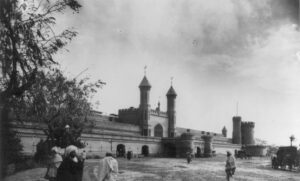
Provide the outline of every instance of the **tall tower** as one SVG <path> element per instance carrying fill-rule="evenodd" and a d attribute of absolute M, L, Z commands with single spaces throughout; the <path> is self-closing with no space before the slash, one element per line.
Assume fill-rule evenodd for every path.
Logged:
<path fill-rule="evenodd" d="M 255 123 L 253 122 L 242 122 L 241 126 L 242 138 L 242 144 L 245 145 L 254 145 L 255 143 L 254 135 L 254 131 Z"/>
<path fill-rule="evenodd" d="M 235 116 L 232 118 L 233 122 L 233 131 L 232 140 L 233 144 L 241 144 L 241 121 L 242 123 L 241 119 L 243 119 L 239 116 Z"/>
<path fill-rule="evenodd" d="M 149 82 L 146 77 L 145 75 L 139 86 L 140 90 L 140 103 L 139 107 L 141 118 L 140 126 L 142 131 L 142 135 L 144 136 L 148 136 L 150 135 L 150 131 L 148 123 L 150 115 L 150 109 L 149 98 L 149 94 L 151 87 L 150 83 Z"/>
<path fill-rule="evenodd" d="M 177 95 L 174 89 L 171 84 L 171 86 L 166 95 L 167 97 L 167 106 L 168 124 L 168 128 L 169 126 L 168 133 L 168 137 L 175 137 L 175 133 L 176 119 L 175 102 L 176 97 Z"/>

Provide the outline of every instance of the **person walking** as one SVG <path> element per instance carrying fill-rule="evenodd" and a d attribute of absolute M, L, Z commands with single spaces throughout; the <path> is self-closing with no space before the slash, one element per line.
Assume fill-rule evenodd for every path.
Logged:
<path fill-rule="evenodd" d="M 189 164 L 191 162 L 192 158 L 192 156 L 190 152 L 187 152 L 187 163 Z"/>
<path fill-rule="evenodd" d="M 231 153 L 232 152 L 227 151 L 227 158 L 225 167 L 226 177 L 227 181 L 230 181 L 230 178 L 233 177 L 234 173 L 235 173 L 236 167 L 235 160 Z"/>
<path fill-rule="evenodd" d="M 113 158 L 111 153 L 106 153 L 106 156 L 101 160 L 100 161 L 99 165 L 99 169 L 97 177 L 97 180 L 102 181 L 115 181 L 117 180 L 118 168 L 118 164 L 117 160 Z"/>
<path fill-rule="evenodd" d="M 45 177 L 45 179 L 48 179 L 50 181 L 56 181 L 57 173 L 57 171 L 62 161 L 62 157 L 61 156 L 58 152 L 58 148 L 57 147 L 53 147 L 51 150 L 51 156 L 48 166 L 47 171 Z"/>
<path fill-rule="evenodd" d="M 78 156 L 78 148 L 75 146 L 71 145 L 67 147 L 65 153 L 65 157 L 63 161 L 58 169 L 57 176 L 57 181 L 81 181 L 82 179 L 83 167 L 84 163 L 83 159 Z"/>

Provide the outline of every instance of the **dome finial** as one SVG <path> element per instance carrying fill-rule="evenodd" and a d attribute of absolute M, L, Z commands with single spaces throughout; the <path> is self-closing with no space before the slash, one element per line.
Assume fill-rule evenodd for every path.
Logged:
<path fill-rule="evenodd" d="M 171 80 L 171 87 L 173 85 L 173 81 L 174 77 L 172 75 Z"/>

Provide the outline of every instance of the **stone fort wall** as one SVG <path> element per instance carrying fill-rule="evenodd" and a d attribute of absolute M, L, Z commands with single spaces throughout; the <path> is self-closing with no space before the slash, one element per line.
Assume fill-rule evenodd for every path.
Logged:
<path fill-rule="evenodd" d="M 242 140 L 242 144 L 245 145 L 253 145 L 255 144 L 254 135 L 254 129 L 255 123 L 253 122 L 242 122 L 241 126 Z"/>
<path fill-rule="evenodd" d="M 162 152 L 161 147 L 161 138 L 153 137 L 147 137 L 141 136 L 134 134 L 122 134 L 122 132 L 113 130 L 109 130 L 109 128 L 107 128 L 106 132 L 101 131 L 96 128 L 95 127 L 93 133 L 84 131 L 81 136 L 81 140 L 86 143 L 85 151 L 86 150 L 88 155 L 95 155 L 104 156 L 106 152 L 111 152 L 115 154 L 117 150 L 117 146 L 121 144 L 125 146 L 126 151 L 133 151 L 134 154 L 141 154 L 143 145 L 149 147 L 149 154 L 154 155 Z M 43 131 L 43 126 L 37 128 L 36 125 L 31 123 L 20 125 L 16 123 L 13 128 L 17 133 L 17 135 L 20 139 L 23 146 L 23 153 L 27 155 L 33 155 L 35 152 L 37 143 L 42 139 L 46 140 L 46 136 Z"/>
<path fill-rule="evenodd" d="M 140 117 L 140 112 L 138 108 L 134 108 L 132 107 L 128 109 L 121 109 L 118 111 L 119 121 L 124 123 L 133 124 L 139 125 Z"/>

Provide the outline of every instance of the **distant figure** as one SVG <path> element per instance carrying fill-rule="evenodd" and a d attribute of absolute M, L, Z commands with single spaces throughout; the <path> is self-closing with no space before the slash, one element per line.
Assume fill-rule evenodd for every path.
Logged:
<path fill-rule="evenodd" d="M 97 178 L 100 181 L 116 181 L 118 172 L 118 164 L 117 160 L 113 158 L 111 153 L 106 153 L 106 157 L 101 160 L 100 161 L 99 166 L 99 170 Z"/>
<path fill-rule="evenodd" d="M 234 158 L 228 150 L 227 152 L 227 158 L 225 168 L 226 175 L 227 181 L 229 181 L 232 176 L 234 175 L 236 167 L 235 160 Z"/>
<path fill-rule="evenodd" d="M 57 147 L 53 147 L 51 150 L 51 156 L 48 166 L 47 171 L 45 177 L 47 179 L 50 181 L 56 181 L 57 173 L 57 171 L 62 161 L 62 157 L 61 156 L 58 152 L 58 148 Z"/>
<path fill-rule="evenodd" d="M 130 160 L 131 160 L 132 156 L 132 152 L 130 151 L 128 151 L 127 154 L 127 159 Z"/>
<path fill-rule="evenodd" d="M 273 155 L 271 157 L 272 164 L 272 168 L 273 168 L 277 169 L 278 167 L 277 156 Z"/>
<path fill-rule="evenodd" d="M 192 156 L 190 152 L 187 152 L 187 163 L 189 164 L 191 162 L 192 158 Z"/>
<path fill-rule="evenodd" d="M 238 156 L 238 150 L 235 149 L 234 152 L 235 152 L 234 155 L 236 159 Z"/>
<path fill-rule="evenodd" d="M 65 157 L 63 161 L 58 169 L 57 177 L 57 181 L 80 181 L 82 180 L 83 166 L 83 159 L 78 156 L 78 148 L 75 146 L 72 145 L 67 147 L 65 153 Z"/>

